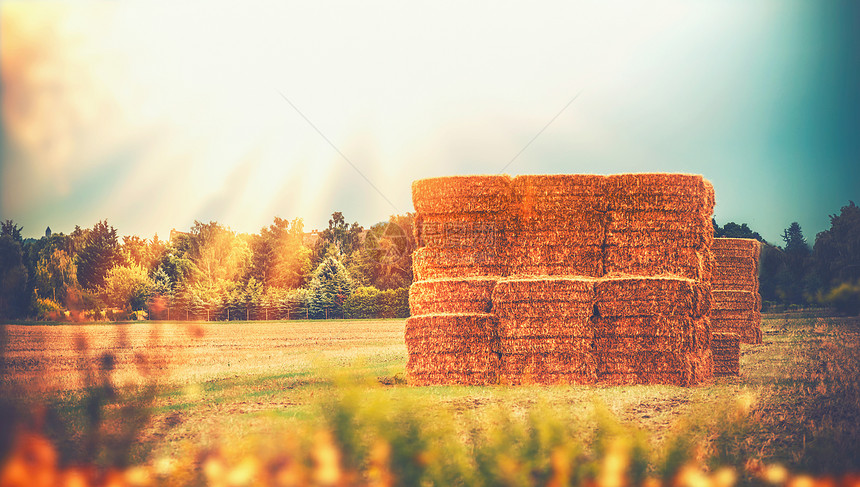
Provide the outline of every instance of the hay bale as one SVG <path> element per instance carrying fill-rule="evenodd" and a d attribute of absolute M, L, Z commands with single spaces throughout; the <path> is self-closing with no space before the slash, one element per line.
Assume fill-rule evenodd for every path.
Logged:
<path fill-rule="evenodd" d="M 412 190 L 413 202 L 416 213 L 425 215 L 436 214 L 445 214 L 499 212 L 507 211 L 513 198 L 510 176 L 494 175 L 492 176 L 457 176 L 423 179 L 412 182 Z"/>
<path fill-rule="evenodd" d="M 484 250 L 475 251 L 471 249 L 449 249 L 422 247 L 414 251 L 412 255 L 413 265 L 413 274 L 416 281 L 435 279 L 496 276 L 501 277 L 507 275 L 507 268 L 495 252 Z"/>
<path fill-rule="evenodd" d="M 508 226 L 508 219 L 506 215 L 491 214 L 487 213 L 469 214 L 457 214 L 422 215 L 413 222 L 413 231 L 419 246 L 442 248 L 483 249 L 498 253 L 503 252 L 507 244 Z"/>
<path fill-rule="evenodd" d="M 498 355 L 493 351 L 497 347 L 496 338 L 497 318 L 491 314 L 476 313 L 472 314 L 432 314 L 407 318 L 405 338 L 408 354 L 407 373 L 410 383 L 423 384 L 470 383 L 490 384 L 496 382 L 498 370 Z M 446 379 L 449 374 L 450 380 Z"/>
<path fill-rule="evenodd" d="M 472 278 L 448 279 L 438 279 L 414 282 L 410 287 L 409 295 L 410 313 L 413 316 L 438 313 L 490 313 L 492 309 L 492 293 L 498 278 L 474 277 Z"/>
<path fill-rule="evenodd" d="M 624 174 L 608 176 L 604 184 L 608 210 L 637 211 L 666 211 L 670 212 L 712 214 L 714 203 L 714 194 L 712 184 L 699 175 L 647 173 L 649 174 Z"/>
<path fill-rule="evenodd" d="M 714 332 L 712 339 L 712 345 L 711 349 L 713 354 L 714 368 L 714 376 L 726 376 L 739 375 L 740 341 L 739 335 L 735 333 L 725 332 Z"/>
<path fill-rule="evenodd" d="M 664 275 L 703 281 L 709 280 L 711 269 L 710 252 L 690 247 L 652 245 L 647 247 L 606 246 L 604 256 L 604 267 L 605 275 L 656 276 Z"/>
<path fill-rule="evenodd" d="M 616 317 L 652 316 L 683 317 L 696 318 L 706 315 L 711 309 L 711 290 L 708 284 L 692 279 L 672 277 L 664 277 L 625 276 L 623 277 L 605 278 L 594 281 L 595 298 L 597 307 L 596 311 L 602 319 Z"/>

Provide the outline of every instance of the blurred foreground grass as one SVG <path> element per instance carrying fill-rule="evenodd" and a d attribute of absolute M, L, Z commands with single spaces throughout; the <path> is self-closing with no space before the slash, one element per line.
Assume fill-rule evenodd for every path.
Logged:
<path fill-rule="evenodd" d="M 772 317 L 764 319 L 765 345 L 742 346 L 741 377 L 716 379 L 712 385 L 690 388 L 668 386 L 578 387 L 410 387 L 404 383 L 405 349 L 397 351 L 396 333 L 359 341 L 323 359 L 309 359 L 312 365 L 278 373 L 230 373 L 202 381 L 165 381 L 156 372 L 145 387 L 115 387 L 110 380 L 115 364 L 92 360 L 86 387 L 32 395 L 20 388 L 4 390 L 4 458 L 0 485 L 39 485 L 32 472 L 47 472 L 44 486 L 78 479 L 85 485 L 770 485 L 860 485 L 860 479 L 847 474 L 860 471 L 860 322 L 846 319 Z M 295 355 L 330 349 L 326 342 L 295 348 Z M 338 322 L 341 336 L 351 326 Z"/>

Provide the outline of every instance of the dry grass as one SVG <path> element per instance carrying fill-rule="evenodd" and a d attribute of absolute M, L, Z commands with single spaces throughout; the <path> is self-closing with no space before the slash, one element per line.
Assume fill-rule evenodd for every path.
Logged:
<path fill-rule="evenodd" d="M 84 394 L 70 377 L 81 374 L 76 365 L 75 337 L 84 332 L 93 358 L 107 351 L 117 356 L 117 377 L 137 377 L 132 351 L 117 349 L 114 341 L 124 334 L 128 344 L 154 358 L 159 353 L 171 354 L 155 394 L 152 420 L 138 433 L 132 457 L 149 463 L 150 459 L 187 457 L 189 451 L 228 450 L 242 456 L 257 451 L 262 442 L 303 431 L 321 420 L 320 400 L 345 389 L 380 415 L 401 414 L 405 404 L 413 418 L 428 418 L 443 413 L 453 418 L 454 437 L 466 442 L 479 431 L 489 435 L 509 422 L 517 424 L 544 410 L 572 429 L 565 432 L 581 445 L 592 445 L 604 409 L 630 432 L 640 431 L 656 455 L 670 456 L 672 448 L 699 455 L 708 466 L 730 465 L 742 476 L 778 462 L 793 471 L 835 473 L 860 469 L 860 385 L 860 321 L 842 319 L 764 318 L 765 344 L 741 346 L 740 376 L 719 378 L 707 385 L 689 388 L 659 385 L 633 386 L 408 387 L 401 384 L 406 362 L 403 321 L 301 322 L 250 324 L 246 323 L 174 325 L 173 335 L 164 330 L 156 348 L 147 348 L 154 325 L 112 325 L 37 327 L 8 327 L 9 353 L 3 358 L 5 383 L 19 383 L 35 376 L 22 359 L 37 357 L 47 377 L 58 373 L 68 378 L 50 381 L 53 392 L 42 391 L 36 396 L 70 417 L 78 413 L 74 402 Z M 202 326 L 203 336 L 195 336 L 196 326 Z"/>

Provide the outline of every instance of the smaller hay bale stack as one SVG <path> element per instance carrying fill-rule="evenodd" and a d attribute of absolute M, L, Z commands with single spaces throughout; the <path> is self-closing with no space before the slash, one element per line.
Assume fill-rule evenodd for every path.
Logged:
<path fill-rule="evenodd" d="M 497 319 L 494 315 L 485 313 L 437 313 L 421 316 L 413 316 L 407 319 L 405 337 L 408 354 L 408 360 L 406 369 L 411 385 L 442 385 L 447 384 L 480 385 L 495 384 L 498 379 L 498 357 L 495 351 L 497 340 L 496 336 Z"/>
<path fill-rule="evenodd" d="M 597 380 L 595 361 L 592 353 L 593 325 L 590 320 L 593 306 L 594 280 L 586 277 L 537 277 L 533 278 L 512 278 L 499 281 L 493 293 L 494 312 L 499 317 L 498 330 L 499 382 L 503 384 L 592 384 Z"/>
<path fill-rule="evenodd" d="M 760 250 L 760 243 L 753 239 L 719 238 L 713 240 L 712 251 L 714 258 L 714 269 L 711 280 L 713 292 L 712 323 L 715 332 L 737 333 L 742 343 L 762 344 L 761 321 L 761 299 L 759 294 L 758 265 Z"/>
<path fill-rule="evenodd" d="M 721 332 L 716 332 L 712 334 L 711 343 L 711 349 L 713 354 L 714 368 L 714 376 L 739 376 L 740 340 L 739 335 L 735 333 Z"/>

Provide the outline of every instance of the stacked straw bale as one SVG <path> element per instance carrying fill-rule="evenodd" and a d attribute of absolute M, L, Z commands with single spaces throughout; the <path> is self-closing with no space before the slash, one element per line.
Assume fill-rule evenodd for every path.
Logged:
<path fill-rule="evenodd" d="M 759 294 L 758 271 L 758 263 L 760 252 L 760 245 L 758 241 L 751 239 L 719 238 L 714 240 L 712 247 L 714 258 L 714 269 L 711 282 L 713 291 L 712 324 L 715 332 L 735 333 L 739 336 L 741 343 L 762 344 L 761 321 L 761 299 Z"/>
<path fill-rule="evenodd" d="M 408 373 L 412 384 L 569 383 L 660 383 L 690 385 L 708 379 L 712 373 L 709 317 L 711 300 L 713 187 L 700 176 L 669 174 L 637 174 L 612 176 L 580 175 L 528 176 L 477 176 L 428 179 L 413 182 L 413 201 L 416 209 L 415 232 L 420 248 L 413 255 L 414 282 L 409 294 L 412 316 L 407 322 Z"/>
<path fill-rule="evenodd" d="M 498 326 L 498 349 L 500 364 L 499 378 L 501 383 L 508 384 L 538 383 L 543 384 L 570 383 L 593 383 L 597 380 L 595 359 L 592 348 L 594 337 L 594 325 L 591 321 L 594 298 L 594 280 L 590 278 L 548 277 L 532 278 L 511 278 L 500 281 L 494 290 L 493 299 L 494 310 L 499 319 Z"/>
<path fill-rule="evenodd" d="M 735 333 L 718 332 L 714 332 L 711 341 L 711 347 L 713 355 L 714 367 L 714 376 L 724 376 L 739 375 L 740 341 L 739 335 Z"/>

